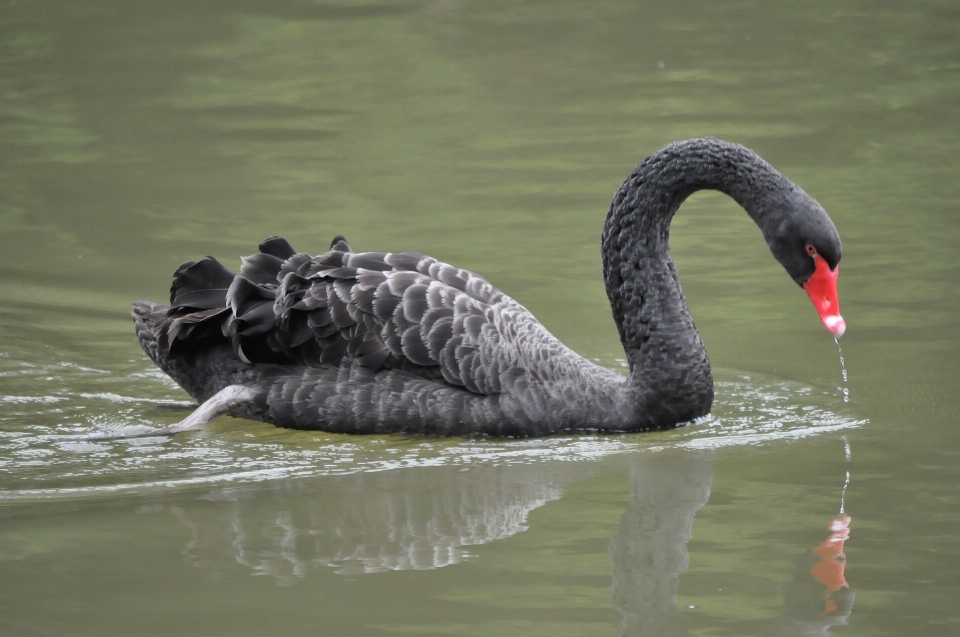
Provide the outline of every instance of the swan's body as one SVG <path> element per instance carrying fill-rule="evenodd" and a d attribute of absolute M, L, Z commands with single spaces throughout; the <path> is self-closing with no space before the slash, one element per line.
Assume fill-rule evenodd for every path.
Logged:
<path fill-rule="evenodd" d="M 831 220 L 816 202 L 748 149 L 710 138 L 674 143 L 641 162 L 616 194 L 603 231 L 602 250 L 606 288 L 631 370 L 628 378 L 593 364 L 560 343 L 526 309 L 479 276 L 417 253 L 353 253 L 344 238 L 337 236 L 328 252 L 315 257 L 295 252 L 284 239 L 272 238 L 261 244 L 261 253 L 245 259 L 237 277 L 211 258 L 185 264 L 175 274 L 170 307 L 140 301 L 133 306 L 139 342 L 152 359 L 203 406 L 192 417 L 167 431 L 195 428 L 222 413 L 264 420 L 285 427 L 349 433 L 409 432 L 452 435 L 532 436 L 572 430 L 633 431 L 669 427 L 708 414 L 714 395 L 708 357 L 685 304 L 668 247 L 669 223 L 680 204 L 697 189 L 716 188 L 735 198 L 759 225 L 773 253 L 798 283 L 805 286 L 831 332 L 842 334 L 843 328 L 836 306 L 835 286 L 817 297 L 811 287 L 835 281 L 841 243 Z"/>

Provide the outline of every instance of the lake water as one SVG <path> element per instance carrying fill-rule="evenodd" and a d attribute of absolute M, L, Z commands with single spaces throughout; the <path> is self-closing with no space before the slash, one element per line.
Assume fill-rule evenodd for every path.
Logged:
<path fill-rule="evenodd" d="M 4 635 L 780 635 L 956 635 L 960 630 L 960 340 L 960 37 L 960 11 L 954 2 L 745 3 L 561 2 L 162 2 L 98 1 L 0 4 L 0 632 Z M 233 269 L 266 235 L 281 234 L 300 250 L 319 253 L 340 233 L 358 250 L 421 251 L 480 273 L 533 311 L 552 332 L 580 353 L 618 369 L 623 356 L 600 279 L 599 234 L 612 194 L 637 162 L 669 141 L 709 134 L 748 144 L 819 200 L 831 214 L 844 240 L 840 298 L 848 329 L 843 341 L 850 400 L 844 403 L 839 353 L 805 296 L 774 261 L 746 215 L 722 195 L 701 192 L 686 203 L 673 223 L 673 248 L 684 290 L 716 370 L 717 400 L 710 419 L 666 433 L 521 440 L 354 437 L 285 430 L 224 417 L 202 431 L 165 438 L 81 442 L 69 435 L 172 424 L 188 414 L 188 397 L 155 369 L 136 343 L 128 313 L 130 300 L 166 300 L 171 273 L 181 262 L 211 253 Z"/>

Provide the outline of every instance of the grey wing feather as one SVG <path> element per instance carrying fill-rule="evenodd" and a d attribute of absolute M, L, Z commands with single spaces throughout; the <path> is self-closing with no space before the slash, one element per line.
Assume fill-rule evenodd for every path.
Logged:
<path fill-rule="evenodd" d="M 307 275 L 298 279 L 298 286 L 283 284 L 276 291 L 275 306 L 278 319 L 275 329 L 289 329 L 290 318 L 300 313 L 309 313 L 308 323 L 323 347 L 322 361 L 338 365 L 344 356 L 375 372 L 382 369 L 401 369 L 426 378 L 440 379 L 478 394 L 491 394 L 499 392 L 498 364 L 490 359 L 497 353 L 491 349 L 481 350 L 479 340 L 497 329 L 490 320 L 490 304 L 503 296 L 479 276 L 417 253 L 355 253 L 333 250 L 297 267 Z"/>
<path fill-rule="evenodd" d="M 328 252 L 314 257 L 294 251 L 285 240 L 273 236 L 260 244 L 261 253 L 244 259 L 240 274 L 235 277 L 211 258 L 182 266 L 175 281 L 171 312 L 193 317 L 174 325 L 165 341 L 167 350 L 178 340 L 189 341 L 193 324 L 216 326 L 232 344 L 234 353 L 245 362 L 322 366 L 354 361 L 373 374 L 381 370 L 398 370 L 429 380 L 441 380 L 480 395 L 497 394 L 513 386 L 518 372 L 533 381 L 561 375 L 569 370 L 556 369 L 553 354 L 571 354 L 523 308 L 481 277 L 419 253 L 353 253 L 344 237 L 335 238 Z"/>

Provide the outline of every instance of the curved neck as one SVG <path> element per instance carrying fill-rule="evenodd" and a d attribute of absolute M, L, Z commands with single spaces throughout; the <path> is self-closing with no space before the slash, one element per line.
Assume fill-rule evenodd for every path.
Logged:
<path fill-rule="evenodd" d="M 641 162 L 616 193 L 603 230 L 602 253 L 605 284 L 635 386 L 646 395 L 641 400 L 645 408 L 667 409 L 662 418 L 690 419 L 708 412 L 713 394 L 709 361 L 683 296 L 669 249 L 669 227 L 674 214 L 686 198 L 698 190 L 713 189 L 726 193 L 743 206 L 762 230 L 774 223 L 778 212 L 775 197 L 793 184 L 747 148 L 709 137 L 673 143 Z M 691 407 L 691 396 L 700 396 L 699 407 Z M 690 409 L 702 413 L 687 414 Z"/>

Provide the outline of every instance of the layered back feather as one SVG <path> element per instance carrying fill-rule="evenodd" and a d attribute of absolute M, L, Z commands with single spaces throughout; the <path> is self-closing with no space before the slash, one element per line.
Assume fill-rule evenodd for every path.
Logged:
<path fill-rule="evenodd" d="M 384 384 L 414 382 L 421 392 L 447 396 L 426 409 L 451 417 L 449 401 L 458 404 L 456 417 L 462 431 L 482 432 L 512 430 L 508 420 L 541 421 L 536 433 L 546 433 L 592 420 L 590 400 L 612 405 L 612 395 L 625 379 L 580 357 L 553 337 L 526 309 L 479 276 L 419 253 L 353 253 L 344 237 L 335 237 L 328 252 L 316 257 L 297 252 L 284 240 L 274 236 L 261 243 L 259 254 L 243 258 L 240 273 L 235 276 L 211 257 L 179 267 L 171 289 L 171 304 L 161 319 L 153 309 L 156 332 L 156 358 L 161 366 L 206 348 L 228 348 L 237 370 L 218 385 L 229 384 L 238 373 L 248 382 L 284 385 L 276 379 L 296 376 L 301 396 L 306 385 L 320 385 L 330 376 L 353 378 L 325 396 L 359 394 Z M 311 414 L 305 398 L 277 396 L 262 417 L 284 426 L 304 427 L 305 422 L 321 428 L 343 430 L 326 415 Z M 484 402 L 486 425 L 463 415 L 466 403 Z M 190 380 L 171 375 L 201 401 L 208 397 L 207 382 L 201 391 Z M 409 430 L 416 414 L 394 426 L 378 422 L 374 430 Z M 291 416 L 281 416 L 280 402 L 290 402 Z M 380 396 L 375 411 L 391 411 Z"/>

